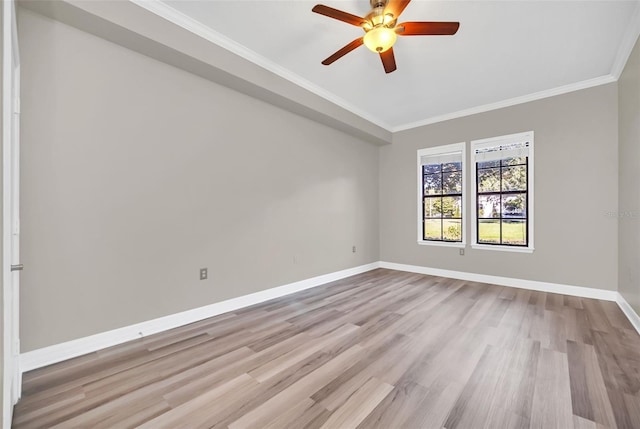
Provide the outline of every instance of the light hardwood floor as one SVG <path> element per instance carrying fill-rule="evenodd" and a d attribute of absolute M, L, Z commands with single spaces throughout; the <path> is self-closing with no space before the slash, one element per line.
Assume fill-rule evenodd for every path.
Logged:
<path fill-rule="evenodd" d="M 567 429 L 640 428 L 640 337 L 614 303 L 380 269 L 336 282 L 27 373 L 24 378 L 24 394 L 15 411 L 14 427 L 19 428 L 239 428 L 522 428 Z"/>

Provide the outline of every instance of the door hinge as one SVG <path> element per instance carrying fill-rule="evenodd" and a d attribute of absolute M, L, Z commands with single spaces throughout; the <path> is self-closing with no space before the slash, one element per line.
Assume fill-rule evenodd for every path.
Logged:
<path fill-rule="evenodd" d="M 17 264 L 15 265 L 11 265 L 11 271 L 22 271 L 24 269 L 24 265 L 22 264 Z"/>

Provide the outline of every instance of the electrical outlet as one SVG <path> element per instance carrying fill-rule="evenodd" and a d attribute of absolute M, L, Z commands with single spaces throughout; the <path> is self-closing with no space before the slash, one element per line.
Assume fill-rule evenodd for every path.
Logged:
<path fill-rule="evenodd" d="M 200 271 L 200 280 L 206 280 L 208 277 L 208 269 L 206 268 L 201 268 Z"/>
<path fill-rule="evenodd" d="M 356 247 L 354 244 L 352 247 L 352 253 L 356 253 Z"/>
<path fill-rule="evenodd" d="M 459 250 L 459 254 L 460 256 L 464 256 L 465 252 L 465 249 L 461 248 Z"/>

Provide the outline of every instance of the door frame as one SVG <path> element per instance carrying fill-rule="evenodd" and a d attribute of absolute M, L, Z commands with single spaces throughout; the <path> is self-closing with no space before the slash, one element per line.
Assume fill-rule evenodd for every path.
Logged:
<path fill-rule="evenodd" d="M 19 340 L 19 271 L 12 271 L 11 264 L 19 264 L 19 154 L 20 66 L 17 36 L 16 7 L 14 0 L 3 0 L 2 5 L 2 23 L 3 39 L 2 62 L 2 160 L 3 176 L 2 217 L 3 246 L 2 257 L 3 334 L 3 398 L 2 411 L 3 427 L 10 427 L 13 411 L 13 407 L 20 397 L 21 391 L 21 376 L 19 364 L 20 345 Z"/>

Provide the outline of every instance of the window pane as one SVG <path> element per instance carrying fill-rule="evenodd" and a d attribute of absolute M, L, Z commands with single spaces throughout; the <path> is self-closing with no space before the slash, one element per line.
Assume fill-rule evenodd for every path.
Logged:
<path fill-rule="evenodd" d="M 502 220 L 502 244 L 521 245 L 526 245 L 527 224 L 526 220 Z"/>
<path fill-rule="evenodd" d="M 462 205 L 462 201 L 461 197 L 457 196 L 458 197 L 442 197 L 442 213 L 443 217 L 451 218 L 452 217 L 457 218 L 461 218 Z"/>
<path fill-rule="evenodd" d="M 441 228 L 442 229 L 441 219 L 426 219 L 424 222 L 424 238 L 434 240 L 442 240 Z"/>
<path fill-rule="evenodd" d="M 478 218 L 500 218 L 500 194 L 497 195 L 482 195 L 478 197 Z"/>
<path fill-rule="evenodd" d="M 527 170 L 525 165 L 520 166 L 506 167 L 502 168 L 502 191 L 512 191 L 517 190 L 526 191 L 527 187 Z"/>
<path fill-rule="evenodd" d="M 502 202 L 502 218 L 525 218 L 527 213 L 526 212 L 526 193 L 516 194 L 503 195 Z"/>
<path fill-rule="evenodd" d="M 502 160 L 502 165 L 505 166 L 509 166 L 521 164 L 525 164 L 526 162 L 526 157 L 518 157 L 514 158 L 507 158 Z"/>
<path fill-rule="evenodd" d="M 455 171 L 457 172 L 443 173 L 442 178 L 443 192 L 444 194 L 461 193 L 462 191 L 462 171 Z"/>
<path fill-rule="evenodd" d="M 478 243 L 500 243 L 500 220 L 479 220 L 478 229 Z"/>
<path fill-rule="evenodd" d="M 500 168 L 490 168 L 492 169 L 478 170 L 478 192 L 500 192 Z"/>
<path fill-rule="evenodd" d="M 424 193 L 426 195 L 434 195 L 441 194 L 442 190 L 442 177 L 440 173 L 435 174 L 423 175 Z"/>
<path fill-rule="evenodd" d="M 441 197 L 428 197 L 424 199 L 424 212 L 425 218 L 438 218 L 442 217 L 442 201 Z"/>
<path fill-rule="evenodd" d="M 500 165 L 500 160 L 496 160 L 494 161 L 478 162 L 478 168 L 482 169 L 484 168 L 499 167 Z"/>
<path fill-rule="evenodd" d="M 443 222 L 443 239 L 446 241 L 462 241 L 462 233 L 461 220 L 449 219 L 444 219 Z"/>
<path fill-rule="evenodd" d="M 423 174 L 427 174 L 440 173 L 441 169 L 441 165 L 439 164 L 429 164 L 423 166 Z"/>
<path fill-rule="evenodd" d="M 462 163 L 460 162 L 453 162 L 449 163 L 446 163 L 442 165 L 442 171 L 445 172 L 457 171 L 461 171 L 462 167 Z"/>

